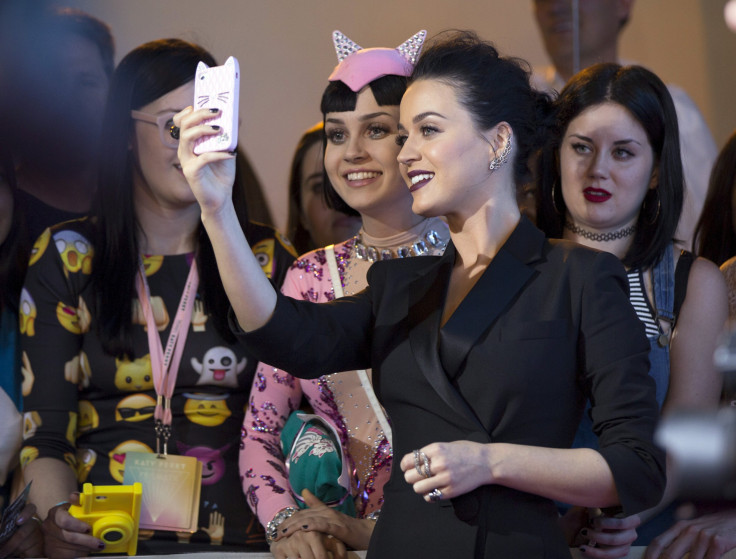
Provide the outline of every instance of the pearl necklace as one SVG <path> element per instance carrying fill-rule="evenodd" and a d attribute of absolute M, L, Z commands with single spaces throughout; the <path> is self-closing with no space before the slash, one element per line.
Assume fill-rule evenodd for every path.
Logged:
<path fill-rule="evenodd" d="M 440 234 L 434 229 L 431 229 L 422 236 L 417 237 L 414 241 L 408 244 L 402 244 L 395 249 L 390 247 L 378 247 L 365 244 L 362 239 L 362 234 L 358 233 L 355 238 L 354 249 L 355 254 L 358 259 L 373 262 L 381 260 L 389 260 L 397 258 L 402 258 L 425 255 L 430 251 L 429 245 L 434 248 L 439 249 L 444 249 L 447 244 L 447 240 L 442 238 Z"/>
<path fill-rule="evenodd" d="M 581 236 L 586 239 L 599 242 L 604 242 L 621 239 L 629 236 L 635 233 L 637 227 L 636 224 L 630 226 L 616 231 L 605 233 L 594 233 L 577 226 L 567 219 L 565 222 L 565 227 L 573 233 Z"/>

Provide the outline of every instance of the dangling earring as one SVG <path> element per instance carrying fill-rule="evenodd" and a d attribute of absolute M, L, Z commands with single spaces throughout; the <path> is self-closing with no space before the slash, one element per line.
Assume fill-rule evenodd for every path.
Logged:
<path fill-rule="evenodd" d="M 644 215 L 645 224 L 646 223 L 649 225 L 654 225 L 657 221 L 661 208 L 661 201 L 658 193 L 658 189 L 654 189 L 654 192 L 657 199 L 657 205 L 654 217 L 650 220 L 646 219 L 646 214 L 652 212 L 648 210 L 648 205 L 646 202 L 647 198 L 646 197 L 643 205 L 642 206 L 642 212 Z"/>
<path fill-rule="evenodd" d="M 552 204 L 553 208 L 558 215 L 563 215 L 563 211 L 560 211 L 560 210 L 556 202 L 556 194 L 557 186 L 559 182 L 556 178 L 552 186 Z"/>
<path fill-rule="evenodd" d="M 508 161 L 508 157 L 512 146 L 512 136 L 509 136 L 507 141 L 500 155 L 497 155 L 495 149 L 492 145 L 492 148 L 494 152 L 494 157 L 491 161 L 489 167 L 490 171 L 494 171 L 499 169 Z"/>

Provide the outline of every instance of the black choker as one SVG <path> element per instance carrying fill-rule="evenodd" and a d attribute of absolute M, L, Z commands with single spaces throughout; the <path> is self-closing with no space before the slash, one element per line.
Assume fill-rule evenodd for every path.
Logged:
<path fill-rule="evenodd" d="M 358 259 L 374 262 L 381 260 L 388 260 L 396 258 L 403 258 L 428 254 L 431 248 L 442 249 L 446 247 L 447 241 L 441 237 L 437 230 L 431 229 L 423 237 L 418 237 L 414 242 L 400 246 L 395 249 L 391 248 L 384 248 L 363 244 L 361 233 L 356 236 L 355 249 L 355 253 Z"/>
<path fill-rule="evenodd" d="M 605 233 L 593 233 L 577 226 L 568 220 L 565 220 L 565 227 L 573 233 L 581 236 L 586 239 L 598 242 L 603 242 L 621 239 L 632 235 L 636 230 L 636 224 L 630 226 L 616 231 Z"/>

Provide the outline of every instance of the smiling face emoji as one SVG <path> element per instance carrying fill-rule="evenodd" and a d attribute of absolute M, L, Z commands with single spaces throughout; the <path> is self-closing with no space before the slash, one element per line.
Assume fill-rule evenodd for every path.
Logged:
<path fill-rule="evenodd" d="M 184 412 L 189 420 L 200 425 L 212 427 L 221 425 L 232 413 L 227 406 L 226 399 L 229 395 L 193 394 L 189 393 L 184 395 L 187 399 L 184 408 Z"/>
<path fill-rule="evenodd" d="M 124 464 L 127 453 L 135 452 L 144 453 L 153 453 L 153 450 L 145 444 L 134 440 L 128 440 L 116 446 L 109 454 L 109 470 L 112 477 L 119 483 L 123 483 L 124 475 Z"/>
<path fill-rule="evenodd" d="M 138 422 L 143 421 L 152 417 L 155 410 L 156 401 L 152 397 L 145 394 L 133 394 L 122 399 L 118 404 L 115 411 L 115 417 L 116 421 L 121 421 Z"/>
<path fill-rule="evenodd" d="M 153 379 L 150 359 L 150 355 L 147 355 L 132 361 L 116 359 L 116 363 L 115 386 L 122 391 L 143 391 L 153 389 Z"/>

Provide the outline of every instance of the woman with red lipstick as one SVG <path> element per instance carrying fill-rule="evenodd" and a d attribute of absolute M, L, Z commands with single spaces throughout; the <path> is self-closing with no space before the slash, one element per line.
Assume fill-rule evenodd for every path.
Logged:
<path fill-rule="evenodd" d="M 383 501 L 383 489 L 391 469 L 390 427 L 369 383 L 369 371 L 352 371 L 324 375 L 312 380 L 298 380 L 282 369 L 263 364 L 258 367 L 244 424 L 241 460 L 243 488 L 254 511 L 274 541 L 270 547 L 275 559 L 310 556 L 335 540 L 323 542 L 323 534 L 329 534 L 355 549 L 366 549 Z M 328 179 L 323 182 L 329 204 L 337 210 L 358 212 L 363 223 L 357 235 L 345 241 L 301 256 L 288 272 L 281 292 L 289 296 L 316 302 L 331 301 L 343 295 L 353 295 L 366 287 L 368 269 L 377 260 L 441 254 L 450 236 L 445 223 L 438 218 L 424 218 L 411 212 L 412 197 L 399 170 L 397 142 L 399 107 L 413 63 L 398 50 L 385 48 L 357 49 L 339 62 L 323 95 L 321 105 L 325 123 L 324 165 Z M 296 512 L 305 505 L 292 468 L 287 470 L 288 448 L 273 456 L 291 411 L 298 408 L 303 397 L 339 436 L 348 475 L 343 492 L 349 496 L 329 508 L 309 497 L 310 511 Z M 279 539 L 269 533 L 310 523 L 310 532 L 299 530 Z M 335 36 L 338 55 L 351 45 L 342 34 Z M 415 58 L 423 42 L 414 40 L 412 54 Z"/>
<path fill-rule="evenodd" d="M 91 218 L 66 222 L 47 229 L 34 246 L 21 299 L 21 335 L 24 407 L 27 419 L 21 460 L 26 482 L 33 481 L 29 498 L 44 519 L 45 551 L 47 557 L 75 557 L 104 549 L 104 542 L 90 532 L 90 526 L 68 514 L 70 494 L 80 490 L 84 481 L 96 485 L 120 485 L 131 461 L 130 453 L 153 453 L 157 448 L 156 412 L 164 349 L 174 347 L 169 378 L 176 377 L 169 398 L 171 414 L 168 451 L 191 466 L 202 463 L 201 487 L 182 487 L 201 497 L 191 505 L 199 514 L 194 533 L 175 535 L 169 526 L 145 532 L 150 541 L 138 543 L 139 554 L 174 553 L 189 550 L 264 548 L 263 537 L 240 489 L 237 441 L 257 360 L 238 341 L 227 326 L 228 301 L 216 269 L 212 245 L 200 222 L 200 208 L 184 176 L 177 155 L 178 132 L 171 119 L 175 113 L 193 102 L 195 71 L 200 60 L 213 67 L 217 63 L 204 48 L 175 38 L 142 44 L 125 56 L 113 74 L 103 127 L 98 195 Z M 261 274 L 278 284 L 294 258 L 272 229 L 246 221 L 245 193 L 237 177 L 231 198 L 238 223 L 259 246 Z M 188 497 L 156 493 L 155 488 L 143 498 L 156 497 L 165 517 Z"/>
<path fill-rule="evenodd" d="M 530 88 L 528 70 L 520 61 L 499 56 L 495 48 L 468 31 L 442 35 L 419 58 L 400 106 L 401 171 L 412 190 L 413 211 L 427 217 L 446 216 L 452 239 L 442 256 L 377 261 L 368 272 L 366 290 L 322 305 L 280 295 L 256 274 L 258 264 L 242 234 L 236 232 L 225 171 L 233 165 L 226 155 L 195 156 L 192 142 L 205 132 L 203 112 L 188 110 L 175 118 L 182 127 L 180 153 L 183 169 L 202 207 L 202 218 L 217 253 L 219 269 L 231 301 L 240 339 L 267 361 L 307 379 L 323 372 L 372 367 L 372 384 L 391 421 L 396 461 L 384 490 L 384 503 L 368 549 L 368 558 L 406 556 L 430 558 L 569 557 L 570 552 L 560 527 L 554 500 L 568 500 L 585 507 L 621 507 L 629 515 L 658 503 L 664 486 L 664 454 L 652 442 L 657 414 L 654 384 L 648 376 L 648 344 L 627 297 L 623 267 L 615 257 L 565 241 L 550 241 L 518 212 L 516 184 L 528 177 L 527 155 L 539 144 L 539 115 L 547 111 L 548 99 Z M 592 399 L 602 449 L 569 449 L 587 397 Z M 364 171 L 354 163 L 348 166 L 345 187 L 357 187 Z M 359 153 L 349 146 L 345 155 Z"/>
<path fill-rule="evenodd" d="M 673 249 L 674 236 L 683 201 L 683 180 L 676 114 L 669 92 L 657 76 L 642 67 L 600 64 L 580 72 L 568 83 L 555 103 L 555 117 L 550 140 L 540 160 L 540 202 L 538 223 L 549 236 L 561 237 L 616 255 L 627 269 L 631 303 L 645 328 L 650 344 L 650 374 L 657 386 L 657 400 L 664 413 L 674 409 L 717 406 L 723 382 L 711 359 L 728 313 L 725 283 L 717 267 L 712 262 Z M 589 414 L 585 414 L 576 439 L 576 445 L 597 448 L 597 442 Z M 673 521 L 671 516 L 641 526 L 638 544 L 643 545 Z M 588 529 L 584 540 L 606 544 L 608 535 Z M 652 511 L 647 511 L 641 518 L 652 518 Z M 611 529 L 614 518 L 604 528 Z"/>

